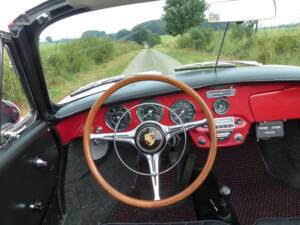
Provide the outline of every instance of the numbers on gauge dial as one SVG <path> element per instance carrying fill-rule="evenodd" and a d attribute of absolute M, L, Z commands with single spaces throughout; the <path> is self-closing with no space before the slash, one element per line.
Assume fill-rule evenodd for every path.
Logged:
<path fill-rule="evenodd" d="M 180 124 L 180 120 L 177 118 L 179 117 L 183 123 L 187 123 L 193 121 L 195 117 L 196 111 L 194 105 L 190 102 L 186 100 L 178 100 L 171 106 L 171 110 L 174 112 L 170 112 L 170 118 L 174 124 Z"/>
<path fill-rule="evenodd" d="M 146 101 L 148 102 L 143 102 L 137 109 L 137 115 L 138 117 L 141 122 L 150 121 L 154 121 L 158 122 L 161 121 L 163 114 L 163 110 L 162 106 L 158 105 L 159 104 L 153 101 Z"/>

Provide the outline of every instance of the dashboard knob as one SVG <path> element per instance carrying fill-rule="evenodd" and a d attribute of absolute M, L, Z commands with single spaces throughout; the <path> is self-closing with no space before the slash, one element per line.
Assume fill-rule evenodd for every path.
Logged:
<path fill-rule="evenodd" d="M 237 142 L 241 142 L 240 143 L 244 141 L 244 138 L 242 134 L 238 133 L 234 136 L 234 138 Z"/>
<path fill-rule="evenodd" d="M 42 202 L 37 201 L 33 203 L 28 206 L 29 209 L 35 211 L 42 211 L 44 207 L 43 206 Z"/>
<path fill-rule="evenodd" d="M 235 122 L 236 125 L 243 125 L 243 120 L 241 119 L 237 119 Z"/>
<path fill-rule="evenodd" d="M 37 158 L 34 159 L 34 164 L 36 168 L 47 168 L 48 166 L 48 162 L 42 159 L 37 157 Z"/>
<path fill-rule="evenodd" d="M 200 137 L 198 141 L 199 144 L 204 145 L 206 144 L 206 139 L 204 137 Z"/>

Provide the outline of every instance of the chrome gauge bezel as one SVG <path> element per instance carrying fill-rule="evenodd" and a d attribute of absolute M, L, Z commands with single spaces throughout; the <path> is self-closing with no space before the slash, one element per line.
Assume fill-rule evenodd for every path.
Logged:
<path fill-rule="evenodd" d="M 182 102 L 182 101 L 187 103 L 191 105 L 193 107 L 194 113 L 193 117 L 190 122 L 191 122 L 195 119 L 196 115 L 196 111 L 197 113 L 195 105 L 190 101 L 185 99 L 180 99 L 176 101 L 171 105 L 170 110 L 171 108 L 173 112 L 174 111 L 173 108 L 174 105 L 178 104 L 178 102 Z M 175 124 L 178 124 L 173 120 L 171 112 L 169 115 L 170 120 Z"/>
<path fill-rule="evenodd" d="M 161 113 L 160 118 L 159 120 L 155 120 L 153 121 L 160 122 L 162 120 L 164 113 L 164 108 L 160 105 L 162 104 L 160 104 L 154 100 L 149 100 L 142 102 L 138 107 L 136 110 L 136 114 L 140 122 L 144 122 L 149 121 L 147 120 L 144 121 L 141 117 L 139 111 L 141 108 L 142 107 L 146 105 L 153 105 L 160 108 Z"/>
<path fill-rule="evenodd" d="M 228 114 L 228 112 L 230 108 L 230 104 L 228 100 L 224 98 L 219 98 L 221 99 L 218 99 L 214 102 L 213 107 L 214 112 L 219 115 L 225 115 L 227 112 Z M 219 102 L 226 102 L 227 106 L 226 110 L 223 112 L 219 112 L 217 108 L 217 104 L 221 103 Z"/>
<path fill-rule="evenodd" d="M 119 129 L 116 131 L 120 131 L 118 132 L 126 130 L 129 126 L 132 120 L 131 112 L 128 109 L 128 108 L 122 105 L 117 105 L 113 106 L 109 107 L 110 108 L 106 111 L 105 116 L 105 122 L 108 128 L 110 128 L 112 130 L 116 130 L 116 128 L 114 128 L 109 124 L 108 119 L 108 112 L 112 109 L 117 107 L 122 108 L 129 114 L 129 121 L 125 128 Z"/>

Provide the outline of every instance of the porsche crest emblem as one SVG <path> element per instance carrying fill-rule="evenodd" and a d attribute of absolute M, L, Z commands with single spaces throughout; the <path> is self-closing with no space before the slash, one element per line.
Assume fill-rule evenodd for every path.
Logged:
<path fill-rule="evenodd" d="M 148 133 L 144 135 L 145 143 L 150 147 L 152 147 L 154 144 L 156 140 L 155 135 L 155 133 Z"/>

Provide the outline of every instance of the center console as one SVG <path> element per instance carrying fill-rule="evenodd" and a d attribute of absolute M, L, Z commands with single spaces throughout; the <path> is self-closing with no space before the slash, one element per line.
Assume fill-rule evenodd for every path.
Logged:
<path fill-rule="evenodd" d="M 244 142 L 248 132 L 250 125 L 246 120 L 240 117 L 236 117 L 232 116 L 230 117 L 225 117 L 215 118 L 216 129 L 217 129 L 218 146 L 224 147 L 229 146 L 238 145 Z M 196 142 L 198 147 L 208 148 L 210 145 L 209 133 L 208 124 L 205 124 L 191 132 L 192 138 L 197 140 Z"/>

